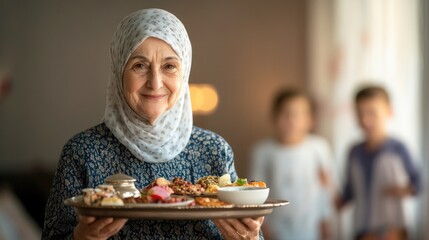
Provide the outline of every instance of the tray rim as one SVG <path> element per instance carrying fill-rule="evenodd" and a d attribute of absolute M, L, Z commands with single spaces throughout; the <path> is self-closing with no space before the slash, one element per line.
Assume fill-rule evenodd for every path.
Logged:
<path fill-rule="evenodd" d="M 271 199 L 267 199 L 266 203 L 258 205 L 240 205 L 218 206 L 214 207 L 208 206 L 171 206 L 147 207 L 140 205 L 136 206 L 132 204 L 127 204 L 123 206 L 87 206 L 81 201 L 77 202 L 78 197 L 82 197 L 81 195 L 64 200 L 65 205 L 72 207 L 80 214 L 89 216 L 102 217 L 127 218 L 134 219 L 147 219 L 170 220 L 214 219 L 219 218 L 233 218 L 256 217 L 263 216 L 271 214 L 274 208 L 288 205 L 290 201 Z"/>
<path fill-rule="evenodd" d="M 85 205 L 82 201 L 78 202 L 79 197 L 81 200 L 82 194 L 77 196 L 73 197 L 64 200 L 64 204 L 68 206 L 89 209 L 99 209 L 114 210 L 119 209 L 123 210 L 128 209 L 140 210 L 149 209 L 184 209 L 188 210 L 195 209 L 232 209 L 230 208 L 239 209 L 253 209 L 272 208 L 285 206 L 291 203 L 287 200 L 271 199 L 267 199 L 264 204 L 244 205 L 233 204 L 224 206 L 202 206 L 198 205 L 192 206 L 164 206 L 163 207 L 161 203 L 160 206 L 156 206 L 152 205 L 144 206 L 144 204 L 129 204 L 127 203 L 123 206 L 91 206 Z"/>

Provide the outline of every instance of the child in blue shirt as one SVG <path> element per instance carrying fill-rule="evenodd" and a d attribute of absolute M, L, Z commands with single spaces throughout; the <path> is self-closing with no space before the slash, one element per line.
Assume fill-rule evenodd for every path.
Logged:
<path fill-rule="evenodd" d="M 360 90 L 355 97 L 356 110 L 359 123 L 365 137 L 364 141 L 354 146 L 349 153 L 346 172 L 346 184 L 342 195 L 337 203 L 338 209 L 351 201 L 355 204 L 354 223 L 355 239 L 406 239 L 407 235 L 404 220 L 402 199 L 407 196 L 416 195 L 419 189 L 420 181 L 419 173 L 414 165 L 408 150 L 401 141 L 388 136 L 386 128 L 388 120 L 392 117 L 392 110 L 388 93 L 384 88 L 377 86 L 370 86 Z"/>

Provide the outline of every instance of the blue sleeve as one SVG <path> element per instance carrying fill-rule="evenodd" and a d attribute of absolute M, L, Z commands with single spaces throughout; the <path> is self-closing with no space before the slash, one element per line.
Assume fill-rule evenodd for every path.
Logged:
<path fill-rule="evenodd" d="M 353 191 L 351 179 L 351 173 L 352 171 L 351 166 L 352 156 L 354 151 L 352 149 L 349 154 L 347 161 L 345 177 L 345 184 L 342 196 L 342 200 L 345 204 L 346 203 L 350 201 L 353 200 L 354 196 Z"/>
<path fill-rule="evenodd" d="M 84 179 L 83 172 L 78 162 L 82 159 L 78 149 L 77 144 L 69 142 L 64 148 L 58 164 L 58 167 L 53 182 L 46 208 L 44 224 L 42 235 L 42 239 L 72 239 L 74 229 L 77 224 L 77 216 L 73 208 L 65 205 L 63 201 L 68 198 L 80 194 L 80 189 L 83 189 L 85 185 L 82 179 Z"/>
<path fill-rule="evenodd" d="M 409 152 L 407 148 L 403 144 L 399 144 L 396 150 L 397 150 L 404 167 L 409 177 L 409 179 L 411 184 L 414 188 L 417 194 L 421 191 L 421 182 L 420 175 L 417 169 L 413 163 L 413 161 Z"/>
<path fill-rule="evenodd" d="M 208 148 L 205 150 L 208 155 L 215 158 L 218 164 L 214 167 L 208 172 L 206 172 L 210 175 L 214 175 L 221 176 L 225 174 L 230 174 L 231 180 L 233 183 L 237 178 L 237 174 L 235 166 L 234 154 L 232 149 L 226 140 L 219 135 L 210 131 L 206 130 L 200 129 L 198 134 L 200 135 L 199 138 L 209 139 L 211 143 L 207 144 Z M 203 176 L 198 176 L 199 178 Z"/>

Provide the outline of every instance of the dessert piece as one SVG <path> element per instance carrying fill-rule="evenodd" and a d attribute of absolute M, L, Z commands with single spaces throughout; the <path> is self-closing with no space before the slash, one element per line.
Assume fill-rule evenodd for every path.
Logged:
<path fill-rule="evenodd" d="M 169 198 L 171 194 L 169 187 L 168 189 L 164 187 L 158 186 L 154 186 L 148 190 L 147 195 L 151 197 L 154 201 L 159 200 L 163 201 L 165 199 Z"/>
<path fill-rule="evenodd" d="M 225 174 L 220 177 L 219 178 L 219 187 L 223 187 L 229 185 L 231 185 L 232 184 L 230 174 Z"/>
<path fill-rule="evenodd" d="M 103 198 L 100 205 L 103 206 L 123 206 L 124 204 L 124 202 L 120 198 L 116 196 L 111 196 L 113 197 L 107 197 Z"/>
<path fill-rule="evenodd" d="M 96 203 L 99 199 L 99 197 L 95 192 L 94 188 L 86 188 L 82 190 L 83 192 L 83 199 L 85 204 L 88 205 L 92 205 L 92 203 Z"/>
<path fill-rule="evenodd" d="M 142 191 L 143 194 L 147 194 L 145 193 L 151 188 L 155 186 L 168 187 L 170 185 L 170 181 L 166 180 L 165 178 L 161 177 L 162 178 L 158 178 L 154 181 L 146 186 Z M 172 193 L 174 192 L 169 188 L 168 188 L 171 194 Z"/>
<path fill-rule="evenodd" d="M 198 197 L 194 199 L 196 200 L 195 201 L 198 205 L 203 206 L 213 207 L 222 206 L 233 206 L 233 204 L 231 204 L 223 202 L 216 198 L 204 197 Z"/>
<path fill-rule="evenodd" d="M 226 186 L 231 184 L 230 175 L 231 174 L 225 174 L 220 177 L 216 176 L 206 176 L 202 178 L 200 178 L 197 182 L 197 184 L 200 184 L 203 188 L 204 186 L 205 192 L 203 193 L 210 193 L 208 194 L 215 193 L 216 193 L 218 188 L 221 187 Z"/>
<path fill-rule="evenodd" d="M 83 201 L 86 205 L 91 206 L 120 206 L 124 205 L 123 201 L 118 197 L 115 190 L 112 185 L 100 185 L 96 188 L 87 188 L 83 189 Z"/>
<path fill-rule="evenodd" d="M 211 193 L 209 194 L 213 193 L 217 193 L 217 189 L 220 187 L 217 185 L 208 185 L 208 186 L 205 191 L 205 193 Z"/>
<path fill-rule="evenodd" d="M 183 179 L 184 178 L 175 177 L 171 182 L 169 186 L 174 192 L 175 194 L 182 195 L 196 195 L 198 196 L 202 194 L 205 190 L 200 184 L 195 184 L 195 185 Z"/>
<path fill-rule="evenodd" d="M 196 183 L 201 185 L 203 187 L 207 189 L 209 185 L 218 185 L 219 183 L 219 177 L 209 175 L 211 176 L 206 176 L 199 179 L 198 179 Z"/>
<path fill-rule="evenodd" d="M 201 185 L 205 190 L 204 194 L 205 193 L 216 193 L 219 186 L 219 177 L 215 176 L 206 176 L 199 179 L 198 179 L 196 183 Z"/>
<path fill-rule="evenodd" d="M 154 183 L 155 183 L 156 186 L 168 186 L 170 183 L 171 182 L 165 179 L 166 178 L 160 177 L 162 178 L 157 178 Z"/>

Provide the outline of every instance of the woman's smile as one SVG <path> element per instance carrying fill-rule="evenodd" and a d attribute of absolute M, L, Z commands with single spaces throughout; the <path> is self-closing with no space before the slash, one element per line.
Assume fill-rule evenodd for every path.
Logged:
<path fill-rule="evenodd" d="M 154 101 L 158 101 L 163 100 L 166 96 L 167 98 L 168 94 L 142 94 L 143 97 L 147 100 Z"/>

